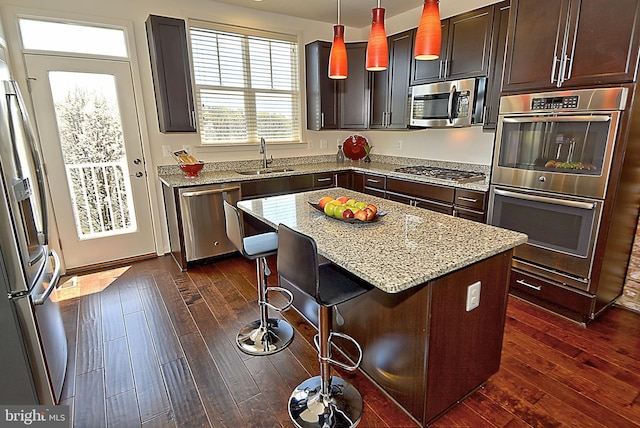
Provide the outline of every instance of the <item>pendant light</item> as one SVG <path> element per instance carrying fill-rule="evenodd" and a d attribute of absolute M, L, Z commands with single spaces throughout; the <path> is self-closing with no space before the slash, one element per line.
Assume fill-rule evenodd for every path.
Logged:
<path fill-rule="evenodd" d="M 334 26 L 334 37 L 329 59 L 329 78 L 334 79 L 346 79 L 348 74 L 348 65 L 346 48 L 344 40 L 344 26 L 340 24 L 340 0 L 337 0 L 337 6 L 338 12 L 337 25 Z"/>
<path fill-rule="evenodd" d="M 415 41 L 414 56 L 416 60 L 433 60 L 440 58 L 441 42 L 441 27 L 439 7 L 439 0 L 425 0 L 423 11 L 417 31 Z"/>
<path fill-rule="evenodd" d="M 379 71 L 386 70 L 388 66 L 388 46 L 384 22 L 385 9 L 380 7 L 380 0 L 378 0 L 377 8 L 372 9 L 372 24 L 368 41 L 366 55 L 366 69 L 369 71 Z"/>

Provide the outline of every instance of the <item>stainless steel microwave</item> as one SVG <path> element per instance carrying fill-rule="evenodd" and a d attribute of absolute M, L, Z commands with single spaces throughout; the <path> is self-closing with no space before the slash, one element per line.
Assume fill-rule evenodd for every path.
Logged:
<path fill-rule="evenodd" d="M 413 86 L 409 88 L 410 113 L 408 126 L 421 128 L 428 127 L 440 128 L 449 127 L 465 127 L 478 123 L 482 123 L 485 97 L 486 78 L 472 78 L 461 80 L 449 81 Z"/>

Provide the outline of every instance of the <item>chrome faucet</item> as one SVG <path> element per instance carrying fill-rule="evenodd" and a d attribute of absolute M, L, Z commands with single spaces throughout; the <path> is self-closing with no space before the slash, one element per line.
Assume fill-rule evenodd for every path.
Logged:
<path fill-rule="evenodd" d="M 269 164 L 273 163 L 273 155 L 272 155 L 270 160 L 267 159 L 266 140 L 262 137 L 260 140 L 260 151 L 259 153 L 263 155 L 262 164 L 262 168 L 267 168 Z"/>

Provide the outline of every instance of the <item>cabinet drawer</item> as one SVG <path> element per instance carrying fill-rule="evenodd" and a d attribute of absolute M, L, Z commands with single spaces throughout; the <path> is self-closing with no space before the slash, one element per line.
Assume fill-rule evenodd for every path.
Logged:
<path fill-rule="evenodd" d="M 382 190 L 386 189 L 386 176 L 378 175 L 371 174 L 365 173 L 364 180 L 364 188 L 370 187 L 368 188 L 382 189 Z"/>
<path fill-rule="evenodd" d="M 485 211 L 485 202 L 486 196 L 484 192 L 481 192 L 458 188 L 455 191 L 455 206 L 462 206 L 476 211 L 483 212 Z"/>
<path fill-rule="evenodd" d="M 453 206 L 449 204 L 439 203 L 441 202 L 432 201 L 421 199 L 415 199 L 414 206 L 436 212 L 449 215 L 453 215 Z"/>
<path fill-rule="evenodd" d="M 460 218 L 475 221 L 481 223 L 486 223 L 486 213 L 469 210 L 456 206 L 454 215 Z"/>
<path fill-rule="evenodd" d="M 580 322 L 587 322 L 592 314 L 592 308 L 595 300 L 595 296 L 584 294 L 577 290 L 533 276 L 512 268 L 510 279 L 510 292 L 515 295 L 550 310 Z"/>
<path fill-rule="evenodd" d="M 330 188 L 335 186 L 335 173 L 331 172 L 325 173 L 319 173 L 313 174 L 313 188 L 316 189 Z"/>
<path fill-rule="evenodd" d="M 431 184 L 393 178 L 387 178 L 387 190 L 401 194 L 413 196 L 420 198 L 434 200 L 452 204 L 454 200 L 454 189 L 448 187 Z"/>
<path fill-rule="evenodd" d="M 301 175 L 288 177 L 280 177 L 268 179 L 261 179 L 242 182 L 241 187 L 242 198 L 247 199 L 254 197 L 262 197 L 312 190 L 313 186 L 313 179 L 312 174 Z"/>

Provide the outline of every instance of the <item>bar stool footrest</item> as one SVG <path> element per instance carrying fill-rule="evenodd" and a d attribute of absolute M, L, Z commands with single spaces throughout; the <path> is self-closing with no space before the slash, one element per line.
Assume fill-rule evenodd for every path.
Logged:
<path fill-rule="evenodd" d="M 363 352 L 361 347 L 357 341 L 350 336 L 343 333 L 335 332 L 331 332 L 329 335 L 329 358 L 323 358 L 319 356 L 319 361 L 326 361 L 348 371 L 355 371 L 359 366 L 362 360 L 363 356 Z M 332 359 L 330 354 L 333 336 L 339 337 L 346 340 L 351 342 L 358 350 L 358 358 L 354 365 L 348 365 L 339 361 Z M 319 336 L 317 333 L 314 337 L 314 343 L 319 353 L 320 351 Z"/>
<path fill-rule="evenodd" d="M 284 288 L 277 286 L 273 286 L 271 287 L 266 287 L 265 292 L 265 297 L 267 297 L 264 301 L 257 301 L 261 305 L 265 305 L 271 309 L 278 312 L 282 312 L 288 310 L 292 305 L 294 298 L 293 294 L 288 290 Z M 268 302 L 268 296 L 267 295 L 269 291 L 276 291 L 281 293 L 287 296 L 288 301 L 285 305 L 281 307 L 277 307 Z"/>

